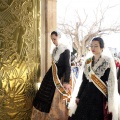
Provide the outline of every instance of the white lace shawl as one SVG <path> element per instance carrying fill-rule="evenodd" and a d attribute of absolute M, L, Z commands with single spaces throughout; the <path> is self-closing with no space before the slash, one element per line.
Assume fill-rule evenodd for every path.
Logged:
<path fill-rule="evenodd" d="M 108 106 L 109 112 L 112 112 L 112 120 L 118 120 L 118 105 L 119 105 L 118 101 L 119 97 L 118 92 L 118 85 L 117 81 L 116 68 L 115 63 L 113 59 L 110 59 L 110 69 L 111 67 L 109 76 L 108 81 Z"/>
<path fill-rule="evenodd" d="M 67 48 L 68 50 L 68 47 L 62 44 L 60 44 L 57 46 L 57 50 L 56 52 L 56 47 L 54 48 L 52 53 L 52 57 L 55 63 L 57 63 L 60 57 L 61 53 L 63 53 Z"/>
<path fill-rule="evenodd" d="M 110 64 L 109 59 L 107 56 L 102 56 L 98 62 L 93 66 L 95 67 L 92 67 L 92 68 L 95 73 L 99 78 L 104 75 L 106 69 L 109 68 L 110 68 Z M 85 65 L 84 73 L 85 73 L 87 79 L 91 82 L 90 78 L 88 74 L 87 66 Z M 91 59 L 92 59 L 92 58 L 91 57 Z"/>

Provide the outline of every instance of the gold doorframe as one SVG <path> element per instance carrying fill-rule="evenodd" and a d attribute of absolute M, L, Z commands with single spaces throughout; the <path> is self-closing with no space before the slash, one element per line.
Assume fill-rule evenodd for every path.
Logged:
<path fill-rule="evenodd" d="M 37 76 L 39 76 L 38 67 L 41 68 L 39 67 L 40 59 L 40 41 L 39 43 L 40 37 L 40 0 L 0 0 L 0 120 L 30 120 L 32 104 L 32 101 L 35 94 L 36 88 Z"/>

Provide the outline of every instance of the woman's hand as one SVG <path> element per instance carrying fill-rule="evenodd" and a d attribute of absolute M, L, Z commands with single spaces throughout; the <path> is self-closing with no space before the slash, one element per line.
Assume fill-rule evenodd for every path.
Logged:
<path fill-rule="evenodd" d="M 68 93 L 70 91 L 71 93 L 72 88 L 70 84 L 66 83 L 63 83 L 64 90 L 65 89 Z"/>
<path fill-rule="evenodd" d="M 75 103 L 76 101 L 77 106 L 80 100 L 79 98 L 76 98 Z"/>
<path fill-rule="evenodd" d="M 108 109 L 108 102 L 106 102 L 105 109 L 107 109 L 107 114 L 111 114 L 110 113 Z"/>

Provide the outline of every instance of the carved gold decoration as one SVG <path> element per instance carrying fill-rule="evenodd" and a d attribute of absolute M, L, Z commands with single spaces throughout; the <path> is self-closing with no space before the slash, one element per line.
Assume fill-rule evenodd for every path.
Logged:
<path fill-rule="evenodd" d="M 0 120 L 30 120 L 32 104 L 32 101 L 35 94 L 35 89 L 37 77 L 37 70 L 40 62 L 39 61 L 39 38 L 40 34 L 39 27 L 39 20 L 41 19 L 38 19 L 40 14 L 39 9 L 37 9 L 37 4 L 40 4 L 38 0 L 0 0 Z"/>

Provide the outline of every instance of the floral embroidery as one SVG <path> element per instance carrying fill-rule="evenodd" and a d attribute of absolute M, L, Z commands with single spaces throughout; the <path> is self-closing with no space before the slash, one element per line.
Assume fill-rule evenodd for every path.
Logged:
<path fill-rule="evenodd" d="M 93 66 L 95 67 L 92 67 L 92 68 L 95 73 L 99 78 L 103 76 L 105 72 L 106 69 L 110 67 L 110 65 L 109 58 L 106 56 L 102 56 L 98 62 L 96 62 L 98 63 Z M 89 67 L 88 69 L 86 64 L 90 64 L 88 63 L 92 62 L 92 58 L 88 58 L 90 59 L 87 59 L 85 66 L 85 68 L 84 72 L 88 80 L 91 81 L 89 77 L 88 72 L 90 72 L 90 68 Z"/>
<path fill-rule="evenodd" d="M 87 58 L 86 64 L 88 64 L 93 61 L 92 60 L 90 57 L 88 60 Z"/>

